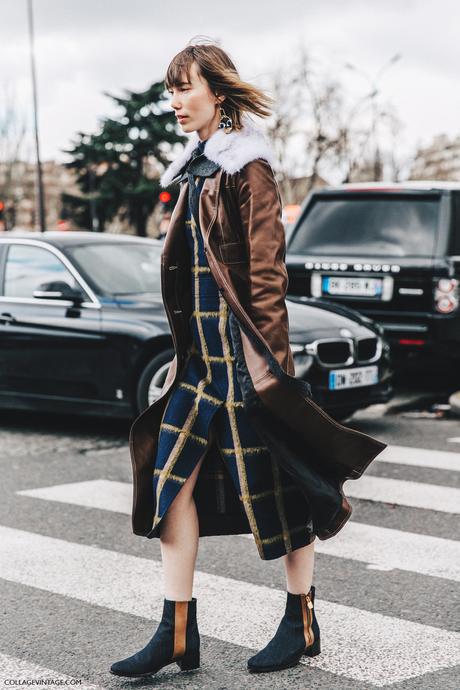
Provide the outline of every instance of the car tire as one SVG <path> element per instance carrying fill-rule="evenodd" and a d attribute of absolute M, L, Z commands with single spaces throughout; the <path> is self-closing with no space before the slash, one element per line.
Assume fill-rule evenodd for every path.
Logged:
<path fill-rule="evenodd" d="M 167 375 L 170 364 L 174 357 L 174 348 L 168 348 L 155 356 L 149 361 L 142 371 L 138 381 L 136 394 L 137 412 L 139 414 L 154 402 L 159 396 Z"/>

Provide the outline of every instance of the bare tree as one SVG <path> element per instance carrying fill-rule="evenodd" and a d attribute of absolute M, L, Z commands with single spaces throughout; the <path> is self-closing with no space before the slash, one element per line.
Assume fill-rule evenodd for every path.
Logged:
<path fill-rule="evenodd" d="M 339 167 L 342 171 L 342 182 L 348 182 L 352 178 L 354 171 L 361 167 L 366 157 L 366 152 L 372 141 L 372 137 L 373 131 L 371 126 L 362 124 L 359 120 L 360 112 L 365 105 L 372 97 L 372 93 L 368 93 L 354 102 L 348 107 L 344 107 L 341 113 L 342 121 L 340 127 L 341 146 L 340 149 L 340 158 L 337 162 Z"/>
<path fill-rule="evenodd" d="M 398 158 L 398 135 L 403 125 L 390 105 L 382 105 L 375 100 L 377 92 L 374 87 L 362 96 L 351 99 L 339 79 L 331 77 L 316 65 L 314 60 L 303 45 L 299 45 L 291 62 L 278 68 L 272 77 L 271 89 L 275 100 L 272 117 L 269 123 L 268 132 L 273 142 L 276 155 L 277 175 L 285 203 L 293 203 L 306 195 L 321 178 L 326 178 L 332 173 L 344 183 L 353 179 L 382 179 L 386 167 L 394 178 L 399 175 L 403 164 Z"/>
<path fill-rule="evenodd" d="M 400 134 L 403 128 L 403 124 L 394 111 L 392 105 L 379 106 L 374 112 L 374 129 L 369 126 L 360 126 L 350 114 L 348 119 L 349 125 L 347 133 L 348 137 L 345 148 L 347 152 L 343 174 L 342 182 L 374 180 L 382 180 L 386 175 L 394 180 L 398 180 L 407 163 L 400 152 Z M 361 105 L 373 95 L 369 94 L 358 102 L 357 106 Z"/>
<path fill-rule="evenodd" d="M 0 100 L 0 197 L 5 205 L 6 216 L 8 225 L 14 224 L 15 208 L 17 201 L 15 194 L 16 177 L 18 173 L 18 167 L 25 142 L 27 128 L 25 118 L 20 116 L 13 89 L 5 83 L 3 89 L 3 96 Z"/>
<path fill-rule="evenodd" d="M 302 93 L 299 74 L 288 65 L 282 65 L 276 70 L 272 78 L 271 89 L 274 100 L 272 115 L 268 123 L 267 132 L 273 144 L 276 161 L 275 165 L 284 203 L 294 203 L 294 191 L 292 185 L 292 179 L 293 169 L 298 168 L 303 156 L 298 151 L 293 154 L 291 150 L 293 141 L 302 132 L 299 123 L 301 119 Z"/>
<path fill-rule="evenodd" d="M 388 163 L 391 178 L 396 181 L 401 180 L 403 172 L 408 169 L 412 156 L 404 156 L 400 153 L 401 147 L 401 142 L 400 135 L 404 128 L 403 122 L 396 114 L 393 109 L 389 109 L 384 114 L 384 118 L 389 131 L 390 141 L 388 156 Z"/>
<path fill-rule="evenodd" d="M 328 78 L 324 75 L 317 73 L 311 68 L 310 61 L 303 47 L 299 52 L 299 59 L 298 66 L 301 82 L 304 88 L 305 107 L 307 127 L 305 133 L 305 148 L 307 156 L 309 178 L 307 188 L 307 194 L 315 184 L 323 167 L 337 164 L 343 153 L 344 138 L 343 133 L 343 125 L 341 121 L 341 113 L 343 109 L 343 90 L 341 85 L 337 80 Z"/>
<path fill-rule="evenodd" d="M 296 52 L 296 57 L 290 65 L 280 68 L 273 77 L 272 90 L 276 101 L 272 121 L 269 128 L 269 133 L 273 141 L 277 160 L 277 172 L 286 203 L 291 203 L 295 200 L 294 177 L 299 176 L 307 182 L 302 185 L 302 195 L 307 194 L 326 170 L 347 166 L 352 136 L 345 111 L 343 89 L 338 81 L 327 77 L 314 69 L 313 60 L 301 44 Z"/>

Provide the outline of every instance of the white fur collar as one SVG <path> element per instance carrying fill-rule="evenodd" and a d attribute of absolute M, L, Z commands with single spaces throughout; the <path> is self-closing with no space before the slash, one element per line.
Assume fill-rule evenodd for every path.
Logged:
<path fill-rule="evenodd" d="M 237 172 L 248 162 L 257 158 L 263 158 L 273 165 L 273 153 L 269 143 L 263 132 L 254 125 L 248 114 L 244 113 L 242 117 L 242 129 L 238 131 L 233 131 L 227 134 L 223 129 L 219 129 L 210 136 L 204 147 L 204 153 L 207 158 L 221 166 L 223 170 L 229 174 Z M 172 182 L 189 160 L 193 151 L 199 142 L 198 132 L 194 131 L 181 154 L 167 167 L 160 179 L 161 186 L 166 187 Z"/>

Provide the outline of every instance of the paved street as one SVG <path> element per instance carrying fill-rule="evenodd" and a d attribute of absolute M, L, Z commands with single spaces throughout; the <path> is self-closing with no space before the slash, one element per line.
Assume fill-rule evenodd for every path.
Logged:
<path fill-rule="evenodd" d="M 251 535 L 202 538 L 200 544 L 195 583 L 202 648 L 202 666 L 198 672 L 181 673 L 176 665 L 166 667 L 151 679 L 129 682 L 109 675 L 109 664 L 143 647 L 156 628 L 163 604 L 160 542 L 134 536 L 130 530 L 131 469 L 127 445 L 128 424 L 20 413 L 3 413 L 0 434 L 2 478 L 0 508 L 0 562 L 1 634 L 0 679 L 48 679 L 85 688 L 112 688 L 145 685 L 165 688 L 262 689 L 273 690 L 319 688 L 326 690 L 362 690 L 376 687 L 459 689 L 460 644 L 458 594 L 460 575 L 459 510 L 460 422 L 450 417 L 416 416 L 393 402 L 391 407 L 375 406 L 355 416 L 349 424 L 390 444 L 361 480 L 344 485 L 354 509 L 352 519 L 337 537 L 317 544 L 315 582 L 317 589 L 317 615 L 321 627 L 323 654 L 292 669 L 273 674 L 249 675 L 245 660 L 271 637 L 284 610 L 284 579 L 281 561 L 260 561 Z"/>

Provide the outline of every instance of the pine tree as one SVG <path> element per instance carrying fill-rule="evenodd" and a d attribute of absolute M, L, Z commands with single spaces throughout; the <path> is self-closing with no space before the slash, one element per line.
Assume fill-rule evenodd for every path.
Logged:
<path fill-rule="evenodd" d="M 164 167 L 169 163 L 166 155 L 172 145 L 186 140 L 177 132 L 174 112 L 164 109 L 167 96 L 163 81 L 153 84 L 144 92 L 126 91 L 126 97 L 117 97 L 105 92 L 120 107 L 120 115 L 116 118 L 103 118 L 100 124 L 100 131 L 95 134 L 78 133 L 73 148 L 65 150 L 73 159 L 64 165 L 76 172 L 78 184 L 81 190 L 81 197 L 63 193 L 62 203 L 80 226 L 91 228 L 93 217 L 98 221 L 94 224 L 100 231 L 119 212 L 125 209 L 129 221 L 136 229 L 138 235 L 145 236 L 147 219 L 157 203 L 160 190 L 159 180 L 148 172 L 152 161 L 159 163 Z"/>

